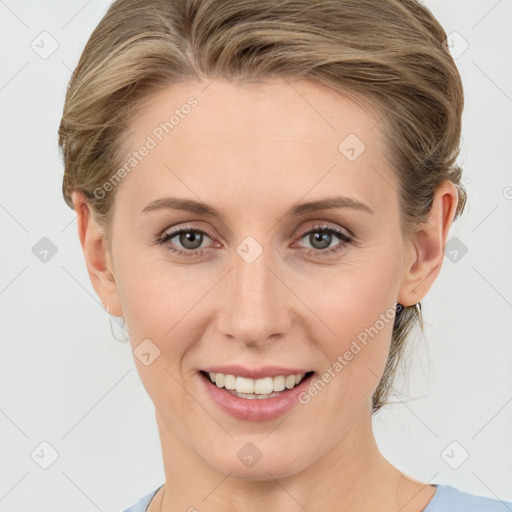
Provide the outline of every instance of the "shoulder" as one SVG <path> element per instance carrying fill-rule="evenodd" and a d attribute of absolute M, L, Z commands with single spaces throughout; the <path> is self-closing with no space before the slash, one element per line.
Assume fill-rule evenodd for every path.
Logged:
<path fill-rule="evenodd" d="M 423 512 L 512 512 L 512 502 L 495 499 L 474 495 L 457 489 L 449 485 L 436 484 L 436 493 L 428 505 Z M 142 497 L 138 502 L 122 512 L 146 512 L 146 509 L 152 499 L 161 487 L 160 487 Z"/>
<path fill-rule="evenodd" d="M 468 493 L 448 485 L 436 484 L 437 492 L 423 512 L 512 512 L 512 502 L 489 498 Z"/>
<path fill-rule="evenodd" d="M 152 499 L 158 491 L 162 486 L 158 487 L 158 488 L 142 497 L 133 505 L 127 509 L 122 512 L 146 512 L 146 509 Z"/>

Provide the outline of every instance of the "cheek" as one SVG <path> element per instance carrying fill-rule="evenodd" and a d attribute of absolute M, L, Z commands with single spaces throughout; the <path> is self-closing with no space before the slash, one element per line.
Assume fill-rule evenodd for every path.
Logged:
<path fill-rule="evenodd" d="M 181 268 L 160 256 L 149 259 L 142 254 L 138 258 L 136 253 L 132 251 L 131 255 L 122 255 L 116 270 L 117 287 L 133 350 L 144 340 L 149 338 L 158 348 L 160 352 L 159 363 L 179 378 L 186 377 L 178 374 L 181 370 L 180 365 L 184 356 L 191 352 L 211 318 L 209 314 L 214 307 L 209 294 L 219 279 L 219 273 L 204 267 L 204 271 L 199 270 L 199 266 L 184 264 Z"/>
<path fill-rule="evenodd" d="M 357 403 L 364 397 L 369 397 L 378 385 L 388 357 L 396 311 L 396 300 L 400 273 L 399 258 L 391 250 L 387 257 L 383 255 L 379 258 L 368 258 L 367 264 L 361 261 L 357 264 L 338 272 L 333 272 L 329 278 L 316 279 L 314 288 L 310 286 L 310 279 L 303 281 L 302 289 L 297 288 L 297 295 L 307 297 L 307 304 L 313 312 L 313 322 L 319 328 L 314 332 L 325 356 L 325 366 L 322 371 L 325 381 L 333 382 L 332 388 L 337 390 L 339 399 Z M 376 263 L 370 264 L 371 259 Z"/>
<path fill-rule="evenodd" d="M 361 266 L 334 270 L 330 273 L 296 281 L 294 292 L 300 297 L 305 297 L 304 301 L 310 311 L 311 318 L 315 320 L 318 326 L 326 336 L 324 340 L 330 352 L 343 349 L 346 343 L 356 338 L 361 334 L 360 338 L 364 338 L 365 329 L 375 325 L 380 333 L 389 335 L 395 310 L 394 306 L 397 294 L 399 269 L 396 265 L 384 265 L 379 268 L 375 264 L 371 267 Z"/>
<path fill-rule="evenodd" d="M 192 281 L 183 278 L 179 272 L 157 270 L 158 265 L 142 264 L 127 260 L 125 265 L 119 267 L 119 285 L 120 296 L 136 367 L 142 383 L 148 395 L 155 405 L 166 410 L 169 421 L 180 423 L 179 415 L 190 408 L 191 404 L 183 390 L 191 375 L 189 358 L 200 335 L 201 324 L 196 321 L 201 311 L 201 297 L 206 295 L 201 286 L 194 285 Z M 188 369 L 188 374 L 183 372 L 183 368 Z M 169 409 L 169 403 L 174 405 Z"/>

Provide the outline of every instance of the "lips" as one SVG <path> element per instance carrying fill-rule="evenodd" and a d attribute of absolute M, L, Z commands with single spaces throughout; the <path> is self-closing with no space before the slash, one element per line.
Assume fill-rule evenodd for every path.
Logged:
<path fill-rule="evenodd" d="M 269 421 L 283 415 L 299 403 L 298 397 L 312 382 L 315 372 L 297 368 L 269 367 L 254 369 L 249 369 L 238 366 L 218 366 L 209 368 L 199 372 L 201 382 L 206 394 L 221 410 L 238 419 L 249 421 Z M 239 378 L 242 382 L 242 389 L 248 389 L 243 386 L 249 385 L 248 381 L 256 382 L 261 381 L 279 380 L 286 376 L 290 381 L 290 385 L 279 392 L 264 393 L 270 389 L 259 386 L 254 393 L 238 392 L 234 389 L 227 389 L 217 385 L 211 375 L 221 373 L 220 385 L 223 378 L 229 375 L 234 378 L 236 384 Z M 258 377 L 245 377 L 240 374 L 256 376 Z M 292 377 L 295 383 L 291 385 Z"/>

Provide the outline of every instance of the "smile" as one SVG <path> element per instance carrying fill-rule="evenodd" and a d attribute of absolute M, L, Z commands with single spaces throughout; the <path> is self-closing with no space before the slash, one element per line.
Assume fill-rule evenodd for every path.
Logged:
<path fill-rule="evenodd" d="M 279 396 L 280 392 L 286 389 L 290 390 L 300 383 L 307 374 L 284 375 L 254 379 L 228 374 L 208 372 L 209 379 L 219 388 L 223 388 L 235 396 L 248 399 L 265 399 L 275 396 Z"/>
<path fill-rule="evenodd" d="M 240 420 L 261 422 L 274 420 L 288 412 L 299 404 L 298 398 L 311 384 L 314 380 L 315 372 L 296 373 L 285 375 L 277 369 L 272 370 L 246 371 L 238 367 L 238 371 L 234 368 L 230 370 L 234 373 L 221 373 L 217 371 L 201 370 L 198 373 L 207 397 L 224 412 Z M 236 373 L 245 373 L 246 376 L 236 375 Z M 255 378 L 247 376 L 252 373 Z"/>

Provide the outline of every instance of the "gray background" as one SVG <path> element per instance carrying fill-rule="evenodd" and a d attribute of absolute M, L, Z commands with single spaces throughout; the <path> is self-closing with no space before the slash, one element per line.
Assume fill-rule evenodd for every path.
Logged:
<path fill-rule="evenodd" d="M 110 3 L 104 0 L 47 2 L 0 0 L 0 123 L 1 164 L 0 221 L 2 241 L 0 260 L 1 355 L 0 360 L 0 511 L 120 511 L 163 482 L 164 473 L 153 407 L 138 377 L 129 345 L 120 343 L 112 337 L 109 320 L 90 284 L 77 234 L 75 216 L 61 198 L 62 165 L 57 148 L 57 132 L 67 82 L 86 41 Z M 411 340 L 409 375 L 400 390 L 413 398 L 383 410 L 373 421 L 382 452 L 401 470 L 423 481 L 450 484 L 469 492 L 512 501 L 512 262 L 512 153 L 512 68 L 509 62 L 512 48 L 512 0 L 444 1 L 425 1 L 446 29 L 465 85 L 466 101 L 461 162 L 469 198 L 466 212 L 451 228 L 443 270 L 424 302 L 425 334 Z"/>

